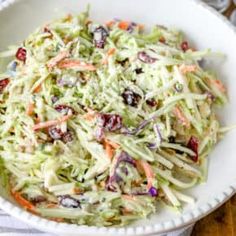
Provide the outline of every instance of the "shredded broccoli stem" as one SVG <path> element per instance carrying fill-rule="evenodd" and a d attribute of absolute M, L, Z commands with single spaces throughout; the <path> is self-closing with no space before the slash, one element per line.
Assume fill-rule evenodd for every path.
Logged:
<path fill-rule="evenodd" d="M 0 60 L 6 64 L 11 61 L 0 73 L 0 165 L 3 178 L 9 185 L 11 193 L 18 203 L 23 207 L 49 219 L 55 219 L 70 223 L 101 226 L 124 225 L 147 216 L 158 211 L 156 202 L 161 201 L 170 206 L 178 209 L 182 208 L 182 202 L 193 203 L 194 199 L 181 191 L 190 188 L 205 179 L 207 157 L 220 137 L 233 127 L 221 127 L 214 110 L 214 104 L 223 105 L 227 100 L 226 91 L 223 84 L 210 72 L 201 68 L 198 62 L 206 56 L 222 56 L 211 52 L 209 49 L 202 51 L 192 50 L 191 47 L 183 49 L 183 35 L 178 31 L 155 25 L 150 32 L 143 31 L 141 25 L 131 22 L 115 20 L 103 25 L 92 22 L 87 11 L 77 16 L 68 15 L 41 27 L 27 37 L 22 45 L 11 46 L 5 51 L 0 53 Z"/>

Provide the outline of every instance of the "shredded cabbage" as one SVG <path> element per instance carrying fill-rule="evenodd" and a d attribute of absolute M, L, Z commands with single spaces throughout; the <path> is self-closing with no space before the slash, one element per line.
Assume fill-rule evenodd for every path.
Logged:
<path fill-rule="evenodd" d="M 192 49 L 184 39 L 180 32 L 160 26 L 154 26 L 151 32 L 145 32 L 142 25 L 126 21 L 114 20 L 102 25 L 89 20 L 88 11 L 77 16 L 69 15 L 39 28 L 26 39 L 21 46 L 10 46 L 8 50 L 0 53 L 0 61 L 11 62 L 0 75 L 0 166 L 5 177 L 7 172 L 9 187 L 13 197 L 24 208 L 49 219 L 71 223 L 101 226 L 125 225 L 135 220 L 147 217 L 158 210 L 157 202 L 161 201 L 170 206 L 180 209 L 183 203 L 193 203 L 194 199 L 184 193 L 184 189 L 193 187 L 205 178 L 207 157 L 222 134 L 231 128 L 221 128 L 214 111 L 214 105 L 227 103 L 226 89 L 220 80 L 214 75 L 200 66 L 199 61 L 208 56 L 219 56 L 209 50 L 198 51 Z"/>

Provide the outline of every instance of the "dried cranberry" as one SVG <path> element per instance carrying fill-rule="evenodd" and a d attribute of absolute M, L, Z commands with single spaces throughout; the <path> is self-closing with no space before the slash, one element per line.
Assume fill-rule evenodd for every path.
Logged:
<path fill-rule="evenodd" d="M 71 131 L 66 131 L 68 132 L 63 133 L 62 140 L 64 143 L 72 142 L 73 140 L 73 135 Z"/>
<path fill-rule="evenodd" d="M 129 89 L 125 89 L 125 90 L 122 94 L 123 99 L 125 104 L 135 107 L 137 106 L 141 98 L 141 96 L 133 91 Z"/>
<path fill-rule="evenodd" d="M 139 52 L 138 55 L 138 59 L 143 62 L 148 64 L 152 64 L 152 63 L 156 62 L 157 59 L 153 58 L 146 53 L 147 52 L 141 51 L 143 52 Z"/>
<path fill-rule="evenodd" d="M 34 204 L 42 203 L 43 202 L 47 201 L 47 198 L 43 196 L 37 196 L 30 199 L 30 201 Z"/>
<path fill-rule="evenodd" d="M 0 93 L 4 92 L 3 91 L 9 83 L 10 81 L 7 77 L 6 79 L 0 80 Z"/>
<path fill-rule="evenodd" d="M 98 125 L 103 128 L 107 129 L 109 131 L 114 131 L 118 130 L 122 128 L 122 117 L 118 115 L 114 114 L 100 114 L 98 117 Z"/>
<path fill-rule="evenodd" d="M 95 46 L 95 47 L 100 48 L 104 48 L 106 42 L 106 38 L 107 38 L 108 34 L 107 30 L 104 27 L 100 26 L 96 28 L 93 32 L 93 39 Z"/>
<path fill-rule="evenodd" d="M 26 61 L 26 57 L 27 53 L 26 49 L 22 48 L 19 48 L 16 53 L 16 58 L 21 61 L 25 62 Z"/>
<path fill-rule="evenodd" d="M 181 43 L 181 49 L 185 52 L 189 49 L 189 45 L 187 41 L 185 41 Z"/>
<path fill-rule="evenodd" d="M 138 25 L 134 22 L 131 22 L 128 27 L 127 30 L 129 33 L 132 33 L 137 26 Z"/>
<path fill-rule="evenodd" d="M 157 105 L 157 101 L 156 103 L 155 99 L 149 99 L 147 100 L 146 101 L 146 102 L 149 106 L 154 107 Z"/>
<path fill-rule="evenodd" d="M 75 112 L 73 108 L 69 106 L 65 105 L 58 105 L 54 107 L 56 111 L 57 110 L 60 114 L 61 113 L 64 115 L 71 114 L 75 114 Z"/>
<path fill-rule="evenodd" d="M 199 142 L 197 138 L 192 136 L 188 142 L 187 147 L 193 151 L 196 155 L 195 156 L 191 156 L 191 159 L 195 162 L 199 161 L 198 160 L 198 150 Z"/>
<path fill-rule="evenodd" d="M 52 128 L 49 128 L 48 132 L 50 136 L 53 140 L 58 140 L 62 139 L 63 135 L 63 131 L 62 133 L 61 129 L 54 127 L 50 127 Z"/>
<path fill-rule="evenodd" d="M 174 136 L 170 136 L 168 139 L 169 143 L 175 143 L 175 137 Z"/>
<path fill-rule="evenodd" d="M 127 57 L 126 59 L 125 59 L 121 61 L 117 61 L 117 63 L 118 63 L 122 66 L 124 67 L 128 64 L 129 60 Z"/>
<path fill-rule="evenodd" d="M 140 74 L 144 72 L 143 71 L 142 68 L 138 68 L 136 69 L 135 70 L 136 74 Z"/>
<path fill-rule="evenodd" d="M 69 195 L 62 195 L 64 196 L 60 196 L 58 197 L 59 203 L 60 205 L 67 208 L 80 208 L 80 201 L 74 198 Z"/>

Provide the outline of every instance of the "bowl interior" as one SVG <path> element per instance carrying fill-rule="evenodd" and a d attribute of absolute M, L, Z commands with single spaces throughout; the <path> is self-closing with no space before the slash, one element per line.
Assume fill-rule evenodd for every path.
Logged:
<path fill-rule="evenodd" d="M 0 50 L 11 44 L 19 43 L 33 30 L 38 26 L 44 24 L 53 19 L 61 16 L 67 13 L 78 13 L 86 9 L 87 4 L 90 3 L 91 9 L 91 18 L 97 21 L 102 22 L 107 21 L 116 17 L 122 19 L 131 20 L 146 24 L 148 27 L 155 24 L 160 24 L 179 29 L 185 32 L 186 36 L 193 45 L 199 49 L 210 48 L 214 51 L 219 52 L 223 52 L 226 56 L 225 62 L 218 58 L 209 58 L 207 66 L 217 71 L 220 78 L 225 81 L 228 89 L 230 103 L 223 110 L 218 111 L 223 124 L 236 124 L 236 84 L 235 80 L 236 44 L 236 34 L 233 29 L 223 20 L 195 1 L 191 0 L 183 0 L 179 1 L 167 0 L 121 0 L 117 1 L 105 0 L 53 0 L 47 1 L 47 4 L 42 4 L 42 0 L 21 0 L 12 5 L 0 13 Z M 188 216 L 188 213 L 192 213 L 200 207 L 206 206 L 206 203 L 215 199 L 218 201 L 221 195 L 227 187 L 236 182 L 236 173 L 235 171 L 236 161 L 234 149 L 236 137 L 236 131 L 234 130 L 228 134 L 216 147 L 209 157 L 209 173 L 207 182 L 196 187 L 188 191 L 196 200 L 196 205 L 186 205 L 183 210 L 183 216 Z M 163 223 L 165 228 L 168 228 L 168 221 L 175 219 L 177 223 L 181 215 L 161 207 L 156 215 L 153 215 L 150 219 L 141 221 L 134 224 L 136 226 L 147 226 L 159 223 Z M 0 189 L 0 195 L 8 196 L 1 187 Z"/>

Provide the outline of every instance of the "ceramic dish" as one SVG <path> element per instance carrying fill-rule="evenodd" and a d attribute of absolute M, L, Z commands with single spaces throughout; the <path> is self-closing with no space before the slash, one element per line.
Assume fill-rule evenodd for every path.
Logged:
<path fill-rule="evenodd" d="M 169 0 L 122 0 L 118 1 L 104 0 L 69 0 L 51 0 L 44 4 L 39 0 L 24 0 L 12 1 L 5 1 L 3 7 L 0 7 L 0 50 L 10 44 L 18 43 L 23 39 L 36 27 L 44 23 L 67 13 L 78 13 L 84 10 L 87 4 L 91 2 L 91 15 L 94 20 L 102 22 L 117 17 L 124 19 L 141 22 L 147 25 L 162 24 L 168 26 L 173 26 L 184 31 L 190 42 L 198 48 L 210 48 L 215 51 L 223 52 L 226 56 L 225 62 L 212 60 L 208 60 L 207 66 L 216 70 L 228 87 L 229 98 L 230 102 L 219 115 L 224 124 L 233 124 L 236 120 L 236 95 L 235 71 L 236 52 L 236 32 L 233 26 L 224 18 L 201 2 L 192 0 L 181 0 L 177 1 Z M 148 219 L 140 221 L 126 227 L 120 228 L 93 227 L 72 225 L 61 223 L 52 222 L 33 215 L 19 208 L 1 186 L 0 191 L 0 207 L 8 213 L 33 226 L 43 231 L 55 233 L 63 235 L 105 235 L 109 236 L 118 235 L 155 235 L 165 233 L 185 227 L 195 222 L 218 207 L 235 193 L 236 187 L 236 175 L 235 171 L 236 159 L 234 151 L 236 132 L 232 131 L 219 143 L 209 157 L 209 175 L 206 183 L 198 186 L 189 191 L 190 195 L 194 196 L 196 200 L 196 204 L 192 205 L 186 205 L 181 214 L 169 210 L 164 208 L 160 208 L 159 212 Z"/>

